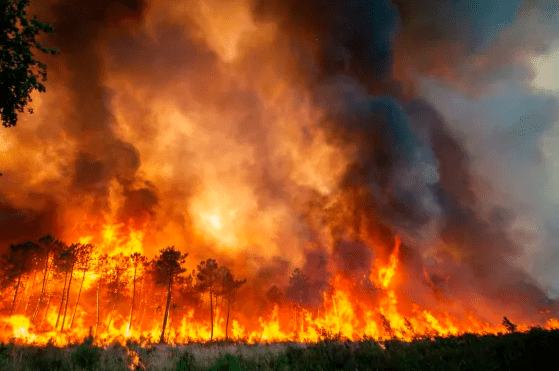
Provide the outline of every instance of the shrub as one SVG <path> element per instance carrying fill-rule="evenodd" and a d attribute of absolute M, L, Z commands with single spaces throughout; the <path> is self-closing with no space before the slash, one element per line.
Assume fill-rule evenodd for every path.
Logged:
<path fill-rule="evenodd" d="M 48 346 L 44 348 L 33 348 L 27 358 L 28 362 L 30 366 L 33 371 L 64 371 L 69 370 L 69 367 L 66 367 L 64 360 L 64 353 L 63 349 L 56 347 Z"/>
<path fill-rule="evenodd" d="M 84 370 L 94 370 L 98 366 L 102 354 L 102 350 L 98 347 L 93 345 L 93 337 L 90 335 L 88 338 L 84 339 L 83 343 L 74 350 L 71 355 L 72 364 Z"/>
<path fill-rule="evenodd" d="M 191 371 L 195 370 L 194 365 L 195 362 L 194 357 L 188 350 L 183 353 L 183 354 L 178 362 L 176 370 L 179 371 Z"/>
<path fill-rule="evenodd" d="M 11 345 L 0 344 L 0 369 L 3 369 L 6 364 L 8 363 L 8 359 L 13 349 L 13 346 Z"/>
<path fill-rule="evenodd" d="M 238 362 L 234 357 L 229 354 L 226 354 L 225 356 L 219 359 L 218 360 L 218 364 L 215 366 L 210 368 L 209 371 L 243 371 L 240 366 Z"/>
<path fill-rule="evenodd" d="M 0 353 L 0 369 L 3 369 L 6 365 L 8 361 L 6 356 L 2 353 Z"/>

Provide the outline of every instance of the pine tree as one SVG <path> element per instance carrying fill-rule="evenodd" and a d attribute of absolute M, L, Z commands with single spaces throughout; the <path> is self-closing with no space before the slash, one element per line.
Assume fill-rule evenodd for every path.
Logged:
<path fill-rule="evenodd" d="M 103 282 L 105 282 L 108 271 L 110 269 L 108 259 L 109 259 L 107 254 L 103 254 L 97 259 L 93 268 L 95 273 L 98 277 L 96 293 L 96 324 L 95 328 L 94 337 L 96 338 L 98 333 L 100 322 L 100 293 Z"/>
<path fill-rule="evenodd" d="M 295 303 L 295 326 L 298 330 L 300 320 L 298 320 L 299 314 L 309 295 L 310 291 L 310 285 L 308 277 L 304 274 L 302 272 L 299 268 L 295 268 L 292 274 L 289 279 L 289 285 L 287 289 L 287 297 Z"/>
<path fill-rule="evenodd" d="M 60 252 L 55 260 L 55 264 L 57 268 L 58 273 L 64 275 L 64 284 L 59 307 L 57 319 L 55 326 L 57 329 L 62 315 L 63 319 L 61 326 L 61 331 L 63 331 L 67 307 L 71 285 L 72 278 L 76 259 L 76 251 L 77 245 L 71 245 L 66 247 Z"/>
<path fill-rule="evenodd" d="M 196 277 L 197 277 L 198 284 L 197 286 L 200 292 L 204 292 L 209 291 L 210 298 L 210 307 L 211 329 L 211 336 L 210 340 L 213 341 L 214 319 L 213 295 L 217 281 L 218 263 L 213 259 L 208 259 L 199 263 L 197 267 L 198 272 Z"/>
<path fill-rule="evenodd" d="M 79 289 L 69 327 L 70 330 L 73 325 L 75 316 L 79 302 L 86 274 L 91 268 L 94 253 L 96 249 L 95 245 L 89 244 L 82 244 L 78 246 L 77 255 L 77 269 L 82 271 L 82 277 Z"/>
<path fill-rule="evenodd" d="M 45 290 L 48 282 L 49 270 L 52 264 L 51 259 L 63 246 L 62 242 L 54 238 L 50 235 L 46 235 L 38 240 L 38 244 L 39 250 L 38 254 L 40 259 L 44 262 L 43 276 L 42 281 L 41 292 L 36 305 L 32 316 L 30 321 L 34 322 L 37 316 L 45 294 Z"/>
<path fill-rule="evenodd" d="M 136 294 L 136 281 L 138 270 L 146 266 L 147 262 L 147 258 L 143 255 L 139 253 L 135 253 L 130 255 L 130 259 L 133 270 L 133 289 L 131 303 L 129 318 L 128 327 L 129 332 L 131 330 L 133 314 L 134 307 Z"/>
<path fill-rule="evenodd" d="M 109 315 L 106 323 L 106 327 L 109 328 L 111 323 L 114 318 L 116 304 L 121 302 L 126 296 L 126 290 L 128 285 L 130 272 L 131 263 L 129 257 L 120 252 L 119 254 L 112 256 L 108 260 L 108 264 L 105 276 L 106 280 L 105 284 L 108 303 L 109 301 Z"/>
<path fill-rule="evenodd" d="M 233 275 L 229 269 L 225 267 L 220 267 L 218 271 L 218 275 L 220 282 L 221 290 L 220 294 L 227 299 L 228 308 L 227 309 L 226 332 L 226 341 L 228 341 L 228 330 L 230 314 L 231 302 L 234 298 L 236 290 L 246 283 L 246 279 L 240 280 L 235 280 Z"/>
<path fill-rule="evenodd" d="M 159 342 L 164 344 L 165 340 L 165 330 L 169 314 L 172 294 L 172 287 L 174 282 L 177 278 L 179 276 L 187 270 L 183 267 L 182 267 L 188 254 L 183 254 L 172 246 L 160 250 L 160 254 L 154 259 L 154 269 L 156 274 L 159 279 L 158 281 L 167 285 L 167 297 L 161 334 Z"/>
<path fill-rule="evenodd" d="M 10 254 L 2 256 L 2 287 L 6 287 L 11 285 L 15 285 L 14 294 L 10 311 L 10 315 L 14 314 L 16 301 L 22 282 L 23 275 L 32 269 L 31 259 L 32 261 L 32 254 L 37 253 L 38 247 L 33 241 L 24 243 L 10 246 Z"/>

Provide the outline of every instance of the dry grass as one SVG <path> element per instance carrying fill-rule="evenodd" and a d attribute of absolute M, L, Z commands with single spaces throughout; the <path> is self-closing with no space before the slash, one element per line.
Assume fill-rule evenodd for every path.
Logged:
<path fill-rule="evenodd" d="M 555 352 L 559 346 L 559 331 L 548 331 L 540 329 L 534 329 L 527 333 L 514 333 L 487 336 L 465 335 L 459 337 L 421 340 L 410 343 L 393 340 L 381 344 L 371 341 L 352 342 L 327 341 L 317 344 L 281 343 L 253 345 L 223 343 L 193 344 L 173 346 L 165 345 L 153 345 L 145 347 L 132 343 L 125 345 L 115 344 L 99 349 L 88 342 L 64 348 L 0 345 L 0 371 L 7 371 L 127 371 L 193 371 L 213 369 L 221 359 L 223 363 L 226 355 L 231 355 L 244 371 L 346 370 L 359 371 L 375 369 L 410 370 L 489 369 L 493 370 L 508 369 L 536 369 L 534 362 L 554 364 Z"/>

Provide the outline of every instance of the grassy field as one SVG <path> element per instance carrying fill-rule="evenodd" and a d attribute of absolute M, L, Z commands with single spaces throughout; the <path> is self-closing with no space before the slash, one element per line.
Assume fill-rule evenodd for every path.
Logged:
<path fill-rule="evenodd" d="M 140 370 L 169 371 L 210 370 L 370 370 L 537 370 L 558 368 L 554 360 L 559 349 L 559 330 L 549 331 L 533 328 L 530 332 L 480 336 L 468 335 L 451 338 L 424 339 L 409 343 L 394 340 L 381 343 L 367 340 L 358 342 L 326 341 L 316 344 L 283 343 L 252 345 L 218 343 L 192 344 L 176 346 L 156 345 L 145 347 L 132 343 L 126 345 L 114 344 L 104 348 L 97 347 L 88 342 L 63 348 L 50 347 L 16 346 L 12 344 L 0 345 L 0 371 L 17 371 Z"/>

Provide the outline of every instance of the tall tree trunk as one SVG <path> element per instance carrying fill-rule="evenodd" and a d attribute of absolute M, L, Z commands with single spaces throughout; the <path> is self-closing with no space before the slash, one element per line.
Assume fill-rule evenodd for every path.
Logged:
<path fill-rule="evenodd" d="M 157 295 L 153 286 L 148 284 L 148 287 L 144 289 L 146 290 L 145 291 L 143 295 L 143 309 L 142 314 L 140 320 L 140 329 L 143 328 L 143 322 L 145 318 L 146 314 L 146 312 L 151 308 L 148 304 L 148 302 L 149 298 L 153 298 Z M 145 280 L 144 283 L 145 285 Z"/>
<path fill-rule="evenodd" d="M 228 295 L 228 306 L 227 313 L 226 330 L 226 341 L 228 341 L 228 331 L 229 319 L 230 311 L 231 299 Z"/>
<path fill-rule="evenodd" d="M 131 327 L 133 313 L 135 297 L 136 289 L 136 278 L 137 266 L 136 264 L 134 268 L 133 283 L 133 292 L 131 306 L 130 310 L 128 327 L 128 331 L 130 331 Z"/>
<path fill-rule="evenodd" d="M 210 285 L 210 298 L 211 316 L 211 341 L 213 341 L 214 320 L 213 305 L 213 299 L 212 288 Z"/>
<path fill-rule="evenodd" d="M 63 291 L 61 298 L 60 304 L 58 312 L 57 320 L 55 325 L 55 329 L 59 328 L 58 327 L 59 322 L 63 307 L 64 300 L 65 298 L 67 281 L 68 271 L 66 271 L 64 284 Z"/>
<path fill-rule="evenodd" d="M 141 299 L 141 301 L 140 306 L 141 304 L 140 311 L 141 311 L 140 320 L 138 325 L 140 330 L 142 329 L 144 316 L 145 316 L 146 308 L 146 299 Z"/>
<path fill-rule="evenodd" d="M 13 315 L 14 310 L 15 308 L 16 300 L 20 285 L 23 272 L 21 271 L 18 277 L 18 278 L 14 295 L 10 312 L 10 316 Z"/>
<path fill-rule="evenodd" d="M 169 278 L 168 290 L 166 306 L 163 322 L 163 325 L 161 334 L 159 342 L 160 344 L 164 343 L 165 339 L 164 338 L 165 332 L 165 328 L 167 323 L 170 305 L 171 299 L 172 284 L 173 278 L 172 273 Z"/>
<path fill-rule="evenodd" d="M 41 329 L 43 325 L 46 318 L 48 314 L 48 310 L 50 309 L 50 305 L 52 297 L 52 293 L 51 292 L 48 296 L 47 306 L 45 312 L 43 316 L 40 324 L 39 326 Z"/>
<path fill-rule="evenodd" d="M 170 330 L 168 331 L 171 331 L 173 327 L 174 321 L 173 323 L 175 316 L 176 306 L 171 305 L 170 310 L 169 308 L 169 313 L 168 326 Z"/>
<path fill-rule="evenodd" d="M 110 311 L 109 309 L 109 314 L 105 327 L 105 331 L 109 334 L 111 322 L 112 322 L 114 318 L 114 314 L 116 305 L 116 301 L 113 300 L 112 303 Z"/>
<path fill-rule="evenodd" d="M 223 306 L 223 296 L 222 294 L 219 303 L 219 307 L 218 304 L 218 298 L 216 295 L 216 308 L 219 309 L 215 312 L 219 314 L 216 319 L 216 325 L 219 324 L 219 319 L 222 318 L 223 314 L 222 312 Z"/>
<path fill-rule="evenodd" d="M 139 310 L 141 314 L 140 315 L 140 320 L 138 325 L 139 327 L 140 332 L 141 331 L 143 322 L 144 315 L 145 315 L 146 302 L 145 287 L 145 283 L 146 279 L 144 276 L 144 280 L 142 282 L 140 293 L 140 306 Z"/>
<path fill-rule="evenodd" d="M 33 291 L 35 283 L 36 275 L 36 271 L 34 271 L 32 283 L 29 295 L 28 295 L 26 304 L 24 310 L 24 314 L 27 314 L 27 312 L 31 298 L 33 294 Z"/>
<path fill-rule="evenodd" d="M 96 320 L 95 337 L 96 339 L 98 330 L 100 319 L 100 295 L 101 279 L 99 279 L 96 296 L 96 312 L 97 316 Z"/>
<path fill-rule="evenodd" d="M 88 269 L 84 269 L 80 286 L 78 294 L 75 305 L 71 319 L 70 326 L 69 324 L 69 329 L 71 329 L 72 328 L 75 316 L 79 302 L 85 277 L 87 270 Z"/>
<path fill-rule="evenodd" d="M 20 286 L 19 293 L 14 310 L 14 313 L 17 313 L 20 308 L 21 304 L 25 301 L 25 298 L 28 287 L 28 280 L 26 280 L 22 275 L 22 281 Z"/>
<path fill-rule="evenodd" d="M 51 253 L 47 254 L 47 260 L 46 260 L 44 272 L 42 286 L 40 295 L 32 317 L 31 320 L 33 322 L 38 314 L 39 308 L 44 296 L 45 289 L 48 275 L 48 271 L 50 254 Z"/>
<path fill-rule="evenodd" d="M 63 331 L 66 317 L 69 299 L 71 286 L 73 275 L 73 271 L 75 266 L 76 260 L 74 257 L 72 264 L 70 274 L 69 282 L 67 290 L 67 295 L 65 305 L 64 313 L 62 322 L 61 327 L 61 331 Z"/>

